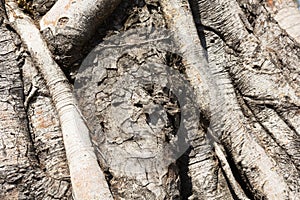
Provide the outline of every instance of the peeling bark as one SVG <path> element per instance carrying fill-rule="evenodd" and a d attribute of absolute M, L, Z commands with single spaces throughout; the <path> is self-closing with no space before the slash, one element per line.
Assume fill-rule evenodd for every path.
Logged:
<path fill-rule="evenodd" d="M 169 83 L 166 75 L 168 70 L 160 67 L 163 63 L 163 54 L 158 52 L 164 49 L 156 49 L 166 36 L 153 32 L 154 38 L 147 36 L 146 42 L 142 37 L 145 33 L 139 29 L 127 35 L 113 38 L 106 43 L 98 47 L 87 57 L 87 61 L 83 63 L 82 70 L 77 78 L 78 85 L 75 84 L 80 105 L 83 110 L 83 114 L 89 119 L 89 125 L 94 131 L 92 137 L 97 150 L 98 159 L 109 174 L 110 187 L 115 199 L 179 199 L 179 181 L 178 168 L 175 163 L 176 144 L 179 136 L 172 132 L 178 125 L 177 112 L 180 112 L 176 98 L 169 93 L 174 92 L 174 86 Z M 154 79 L 147 74 L 158 74 Z M 168 88 L 170 84 L 173 88 Z M 127 42 L 126 37 L 130 43 Z"/>

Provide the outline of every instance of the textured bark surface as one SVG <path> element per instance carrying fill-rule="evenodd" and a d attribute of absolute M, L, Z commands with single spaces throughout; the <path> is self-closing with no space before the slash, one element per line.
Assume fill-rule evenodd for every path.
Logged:
<path fill-rule="evenodd" d="M 24 99 L 26 94 L 23 88 L 23 78 L 21 68 L 24 64 L 24 60 L 22 55 L 21 42 L 18 37 L 11 29 L 8 25 L 1 23 L 1 34 L 2 38 L 0 43 L 1 49 L 1 103 L 1 112 L 0 131 L 1 129 L 0 180 L 1 184 L 0 189 L 0 195 L 1 199 L 67 199 L 70 195 L 70 185 L 68 179 L 68 173 L 64 173 L 64 170 L 59 170 L 61 164 L 65 170 L 66 168 L 65 159 L 62 159 L 63 163 L 52 162 L 48 163 L 49 160 L 55 161 L 60 155 L 50 156 L 40 155 L 41 147 L 38 143 L 32 142 L 45 136 L 35 137 L 29 133 L 29 126 L 27 114 L 24 107 Z M 46 114 L 41 112 L 36 117 L 46 121 Z M 40 130 L 45 128 L 45 123 L 40 121 L 36 123 L 40 126 Z M 56 148 L 47 143 L 48 148 L 44 146 L 46 150 L 52 151 Z M 4 19 L 4 13 L 1 11 L 0 18 Z M 59 134 L 56 129 L 54 134 Z M 63 158 L 65 153 L 62 149 Z M 60 144 L 55 142 L 55 146 Z M 39 134 L 38 130 L 35 134 Z M 44 162 L 48 157 L 48 161 Z M 48 166 L 42 167 L 47 164 Z"/>
<path fill-rule="evenodd" d="M 56 61 L 63 67 L 71 67 L 74 62 L 83 57 L 82 50 L 84 46 L 91 38 L 94 34 L 97 28 L 115 8 L 120 2 L 120 0 L 79 0 L 75 1 L 71 0 L 58 0 L 54 5 L 41 19 L 39 24 L 40 28 L 47 40 L 48 44 L 54 55 L 56 55 Z"/>
<path fill-rule="evenodd" d="M 22 182 L 30 176 L 33 171 L 30 161 L 30 152 L 32 157 L 32 146 L 28 146 L 30 139 L 27 128 L 26 120 L 26 116 L 23 104 L 23 98 L 24 98 L 22 85 L 20 64 L 21 60 L 18 59 L 20 52 L 18 52 L 20 43 L 16 35 L 10 31 L 2 24 L 0 29 L 2 37 L 1 42 L 1 98 L 1 120 L 0 124 L 1 132 L 1 178 L 1 187 L 0 194 L 2 199 L 9 199 L 10 196 L 14 198 L 25 196 L 25 190 L 17 183 Z M 2 11 L 2 21 L 4 16 Z"/>
<path fill-rule="evenodd" d="M 293 33 L 280 28 L 275 22 L 277 14 L 273 14 L 273 10 L 280 9 L 287 3 L 285 1 L 282 5 L 277 2 L 279 8 L 271 8 L 264 4 L 257 2 L 250 3 L 246 1 L 237 2 L 233 1 L 214 2 L 198 1 L 198 7 L 194 13 L 200 15 L 199 26 L 204 28 L 204 36 L 210 64 L 218 78 L 220 86 L 226 93 L 222 108 L 233 110 L 220 116 L 225 120 L 224 125 L 222 140 L 244 183 L 250 185 L 246 188 L 253 194 L 252 198 L 287 199 L 299 199 L 299 133 L 296 129 L 299 125 L 299 74 L 298 70 L 299 62 L 294 64 L 291 63 L 299 59 L 299 44 L 293 42 L 289 44 L 292 40 L 297 41 Z M 265 160 L 256 166 L 250 167 L 261 158 Z M 239 115 L 238 120 L 233 120 L 234 115 Z M 285 51 L 290 44 L 291 51 Z M 248 136 L 242 135 L 248 131 Z M 233 143 L 235 136 L 237 144 Z M 249 163 L 246 156 L 250 156 Z M 246 144 L 252 140 L 251 145 Z M 278 47 L 284 44 L 284 48 Z M 263 170 L 267 170 L 264 176 Z M 262 192 L 257 191 L 262 189 Z"/>
<path fill-rule="evenodd" d="M 58 65 L 52 58 L 51 54 L 37 27 L 34 24 L 32 20 L 17 8 L 17 4 L 13 1 L 4 2 L 9 22 L 14 29 L 19 35 L 26 48 L 31 55 L 32 59 L 43 76 L 51 96 L 60 121 L 61 129 L 69 167 L 74 199 L 90 200 L 95 199 L 111 199 L 112 197 L 103 173 L 98 164 L 96 156 L 90 140 L 89 130 L 80 112 L 77 107 L 77 103 L 67 79 Z"/>
<path fill-rule="evenodd" d="M 147 200 L 172 199 L 194 200 L 199 199 L 279 199 L 300 199 L 300 38 L 300 13 L 294 0 L 188 0 L 122 0 L 111 15 L 111 8 L 97 14 L 109 17 L 101 24 L 87 18 L 82 21 L 87 27 L 88 34 L 81 34 L 77 42 L 73 33 L 59 31 L 51 26 L 43 33 L 55 60 L 60 63 L 70 81 L 63 84 L 74 90 L 81 111 L 90 130 L 90 135 L 98 161 L 114 199 L 143 199 Z M 5 12 L 1 6 L 0 14 L 0 119 L 0 199 L 72 199 L 72 186 L 59 115 L 55 107 L 56 98 L 49 91 L 45 79 L 54 78 L 45 76 L 36 68 L 38 64 L 5 18 Z M 39 24 L 38 20 L 45 14 L 49 20 L 50 11 L 56 1 L 25 0 L 18 3 L 21 8 Z M 61 31 L 68 22 L 67 11 L 60 16 L 59 25 Z M 72 9 L 70 14 L 77 14 Z M 88 54 L 94 48 L 93 53 Z"/>

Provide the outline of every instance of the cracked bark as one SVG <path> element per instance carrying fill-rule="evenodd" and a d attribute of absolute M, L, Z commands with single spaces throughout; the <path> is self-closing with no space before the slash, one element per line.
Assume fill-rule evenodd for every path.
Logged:
<path fill-rule="evenodd" d="M 112 197 L 104 176 L 102 171 L 99 166 L 89 137 L 89 130 L 80 112 L 77 107 L 77 103 L 74 97 L 69 83 L 62 71 L 53 59 L 45 41 L 43 39 L 39 31 L 31 19 L 19 10 L 16 3 L 13 1 L 6 1 L 5 6 L 9 23 L 20 36 L 21 39 L 44 78 L 50 93 L 59 117 L 67 159 L 70 171 L 70 176 L 72 184 L 73 194 L 74 199 L 111 199 Z"/>
<path fill-rule="evenodd" d="M 55 178 L 51 177 L 51 170 L 43 169 L 40 165 L 40 157 L 36 154 L 36 150 L 32 142 L 32 138 L 29 132 L 28 127 L 29 127 L 27 114 L 23 104 L 24 100 L 23 79 L 21 68 L 23 64 L 22 51 L 20 47 L 20 41 L 17 35 L 6 25 L 1 23 L 1 33 L 2 37 L 1 42 L 1 91 L 1 118 L 0 127 L 1 133 L 0 176 L 1 187 L 0 188 L 0 195 L 1 199 L 52 199 L 56 198 L 66 199 L 70 195 L 70 191 L 68 192 L 70 185 L 68 180 L 64 180 L 60 177 Z M 4 18 L 3 12 L 1 12 L 1 18 Z M 53 172 L 57 173 L 56 168 Z M 53 160 L 56 156 L 52 156 Z"/>
<path fill-rule="evenodd" d="M 299 172 L 299 157 L 296 149 L 299 144 L 299 134 L 295 129 L 295 125 L 290 124 L 288 119 L 283 117 L 281 113 L 286 113 L 294 110 L 299 110 L 299 87 L 295 86 L 299 75 L 294 75 L 294 80 L 290 75 L 297 74 L 290 69 L 287 73 L 285 68 L 290 68 L 294 65 L 284 65 L 279 61 L 281 56 L 279 50 L 284 54 L 284 59 L 293 62 L 295 58 L 291 59 L 288 52 L 284 52 L 276 47 L 277 51 L 271 47 L 273 42 L 277 40 L 296 39 L 297 35 L 287 30 L 282 29 L 268 18 L 270 13 L 274 20 L 281 14 L 274 15 L 266 5 L 255 2 L 250 3 L 245 1 L 225 1 L 221 2 L 215 1 L 209 3 L 205 1 L 199 1 L 198 14 L 200 14 L 200 23 L 204 25 L 206 44 L 205 46 L 208 50 L 208 58 L 211 59 L 212 67 L 216 66 L 216 75 L 220 77 L 226 77 L 226 84 L 220 82 L 220 87 L 228 90 L 228 99 L 236 99 L 235 95 L 240 95 L 240 101 L 235 103 L 235 110 L 229 115 L 224 115 L 225 121 L 227 116 L 232 118 L 232 114 L 239 112 L 239 119 L 245 118 L 237 124 L 240 128 L 236 130 L 242 134 L 241 130 L 249 132 L 250 136 L 259 147 L 265 156 L 260 154 L 260 158 L 264 158 L 270 161 L 274 162 L 272 169 L 270 167 L 266 174 L 268 177 L 273 169 L 277 172 L 271 178 L 281 186 L 277 192 L 281 191 L 281 198 L 273 196 L 275 192 L 264 191 L 260 194 L 266 198 L 275 199 L 273 198 L 283 199 L 298 198 Z M 250 190 L 256 190 L 259 186 L 260 182 L 267 179 L 258 177 L 255 171 L 256 167 L 247 172 L 244 168 L 243 161 L 240 163 L 234 158 L 240 154 L 234 151 L 239 148 L 237 146 L 231 147 L 233 137 L 230 135 L 223 139 L 225 147 L 232 157 L 241 174 L 248 173 L 243 179 L 244 184 L 250 184 Z M 250 145 L 251 149 L 246 150 L 249 154 L 253 156 L 258 152 L 253 149 L 254 145 Z M 295 42 L 290 49 L 297 52 L 299 47 Z M 238 140 L 240 144 L 247 142 L 246 136 Z M 254 198 L 260 198 L 258 191 L 252 193 Z M 267 32 L 262 32 L 262 27 L 267 27 Z M 226 128 L 235 127 L 229 124 Z M 245 23 L 244 19 L 248 19 L 250 21 Z M 224 7 L 229 9 L 218 10 Z M 268 25 L 259 23 L 263 21 Z M 283 34 L 286 30 L 288 35 Z M 226 88 L 232 87 L 231 91 Z M 234 85 L 236 91 L 232 90 Z M 293 121 L 297 120 L 295 115 Z M 244 110 L 239 110 L 241 106 Z M 251 166 L 246 163 L 246 167 Z M 273 179 L 276 175 L 278 179 Z M 230 134 L 235 131 L 229 131 Z M 243 13 L 246 9 L 248 12 Z M 263 168 L 258 171 L 262 172 Z"/>
<path fill-rule="evenodd" d="M 77 56 L 76 51 L 83 55 L 94 46 L 100 44 L 97 50 L 99 57 L 92 57 L 99 64 L 85 63 L 94 66 L 82 71 L 75 83 L 82 79 L 84 85 L 76 85 L 80 107 L 92 132 L 91 136 L 98 160 L 114 199 L 298 199 L 300 194 L 300 157 L 299 66 L 300 60 L 299 27 L 296 21 L 300 16 L 293 1 L 266 1 L 232 0 L 218 1 L 192 0 L 188 1 L 124 0 L 101 26 L 91 26 L 92 19 L 86 24 L 92 34 L 77 41 L 81 48 L 66 48 L 58 41 L 49 38 L 50 34 L 44 34 L 57 61 L 61 62 L 63 68 L 72 66 L 69 56 Z M 1 105 L 0 110 L 1 119 L 0 161 L 0 199 L 71 199 L 72 191 L 59 118 L 42 74 L 35 69 L 30 56 L 25 52 L 19 39 L 2 17 L 1 23 L 0 60 L 1 71 L 0 82 Z M 133 47 L 127 41 L 139 41 L 144 34 L 133 32 L 136 27 L 146 31 L 150 27 L 171 29 L 175 44 L 181 47 L 179 52 L 167 52 L 162 44 L 166 34 L 161 37 L 160 32 L 153 32 L 147 44 Z M 44 2 L 33 0 L 35 19 L 52 14 L 48 11 L 55 1 L 51 0 Z M 120 47 L 106 41 L 114 41 L 118 32 L 124 32 Z M 176 95 L 182 85 L 186 85 L 184 102 Z M 178 158 L 173 154 L 178 146 L 183 155 Z M 173 75 L 165 76 L 169 69 L 160 66 L 167 66 L 174 71 Z M 84 82 L 92 73 L 99 78 Z M 150 72 L 157 75 L 153 78 L 146 75 Z M 70 70 L 76 73 L 78 69 L 74 66 Z M 73 77 L 67 69 L 66 77 Z"/>

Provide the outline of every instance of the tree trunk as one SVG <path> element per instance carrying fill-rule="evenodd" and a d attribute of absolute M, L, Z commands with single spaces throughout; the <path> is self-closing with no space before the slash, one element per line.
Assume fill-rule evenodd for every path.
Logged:
<path fill-rule="evenodd" d="M 0 16 L 0 89 L 0 135 L 0 199 L 91 199 L 95 191 L 98 199 L 122 199 L 190 199 L 288 199 L 300 199 L 300 18 L 300 12 L 296 0 L 226 0 L 222 1 L 212 0 L 131 0 L 115 1 L 111 4 L 104 0 L 98 1 L 99 6 L 83 3 L 90 0 L 77 0 L 72 6 L 77 9 L 65 10 L 59 5 L 68 4 L 68 0 L 60 0 L 52 7 L 55 1 L 17 1 L 25 14 L 31 17 L 36 25 L 23 22 L 27 17 L 17 18 L 1 3 Z M 85 145 L 76 145 L 76 158 L 87 150 L 90 157 L 97 155 L 96 174 L 85 168 L 86 161 L 74 162 L 74 155 L 70 157 L 70 146 L 75 146 L 67 141 L 68 137 L 80 144 L 91 139 L 94 149 L 89 148 Z M 70 105 L 76 114 L 67 121 L 77 121 L 69 127 L 65 125 L 61 105 Z M 62 77 L 67 93 L 62 96 L 52 81 L 57 76 Z M 60 23 L 49 26 L 45 21 L 56 20 L 51 13 L 59 14 Z M 9 21 L 8 15 L 17 19 L 24 30 Z M 79 134 L 67 134 L 74 129 L 81 129 L 81 139 L 75 139 Z M 71 23 L 71 35 L 63 25 Z M 36 31 L 40 23 L 42 36 Z M 60 72 L 56 63 L 63 69 L 65 76 Z M 105 179 L 97 174 L 105 174 Z M 32 38 L 33 33 L 38 35 Z"/>

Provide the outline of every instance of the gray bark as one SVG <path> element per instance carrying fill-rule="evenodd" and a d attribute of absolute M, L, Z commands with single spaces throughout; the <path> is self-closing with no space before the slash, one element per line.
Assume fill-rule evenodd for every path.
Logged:
<path fill-rule="evenodd" d="M 114 199 L 278 199 L 300 199 L 300 193 L 300 86 L 299 65 L 300 61 L 299 26 L 299 12 L 294 1 L 227 0 L 223 1 L 209 0 L 172 1 L 144 0 L 124 0 L 101 26 L 90 27 L 97 32 L 90 41 L 84 41 L 84 48 L 80 48 L 80 57 L 51 38 L 48 42 L 56 60 L 69 68 L 65 72 L 75 93 L 81 110 L 91 132 L 90 136 L 100 165 Z M 5 19 L 4 9 L 1 9 L 0 73 L 0 117 L 0 199 L 71 199 L 72 190 L 68 166 L 58 114 L 53 103 L 53 99 L 42 74 L 35 68 L 36 64 L 16 34 Z M 36 20 L 49 10 L 55 1 L 50 0 L 43 3 L 33 0 L 32 12 L 26 12 Z M 69 55 L 79 59 L 74 66 L 69 59 Z M 79 72 L 77 66 L 82 60 L 81 55 L 86 57 Z M 96 46 L 94 54 L 86 54 Z M 161 30 L 170 30 L 163 34 Z M 47 40 L 50 35 L 44 35 Z"/>
<path fill-rule="evenodd" d="M 267 6 L 258 2 L 251 3 L 243 1 L 238 2 L 232 1 L 214 2 L 198 1 L 198 9 L 195 9 L 200 16 L 200 26 L 204 27 L 204 31 L 209 59 L 215 69 L 220 81 L 220 85 L 227 93 L 226 97 L 230 101 L 236 100 L 234 112 L 224 113 L 224 118 L 230 117 L 230 123 L 234 122 L 231 117 L 238 112 L 242 121 L 234 125 L 224 125 L 235 130 L 237 126 L 241 127 L 235 131 L 227 131 L 231 134 L 238 131 L 239 138 L 243 134 L 240 130 L 248 130 L 251 138 L 257 142 L 266 154 L 266 160 L 271 158 L 275 165 L 272 169 L 276 171 L 277 181 L 281 180 L 282 186 L 275 190 L 280 191 L 285 186 L 281 199 L 288 199 L 299 198 L 299 154 L 298 150 L 299 144 L 299 133 L 296 129 L 299 125 L 299 118 L 297 114 L 287 117 L 287 113 L 294 113 L 294 110 L 299 110 L 299 80 L 299 75 L 295 66 L 300 64 L 282 63 L 281 59 L 288 63 L 299 59 L 299 48 L 296 41 L 292 45 L 293 53 L 280 49 L 280 45 L 289 46 L 289 40 L 294 40 L 294 35 L 287 35 L 284 30 L 267 18 L 269 13 L 273 14 Z M 258 166 L 248 171 L 244 167 L 248 168 L 251 164 L 245 162 L 245 155 L 253 156 L 251 163 L 258 152 L 254 150 L 254 146 L 244 152 L 235 152 L 239 146 L 232 147 L 233 141 L 233 135 L 226 135 L 223 140 L 224 145 L 238 169 L 242 180 L 249 185 L 250 192 L 255 195 L 251 198 L 261 198 L 257 189 L 260 183 L 267 179 L 257 177 L 262 174 Z M 269 198 L 267 192 L 262 192 L 261 196 L 271 199 L 277 198 L 272 191 Z M 236 141 L 244 145 L 246 137 L 242 137 Z M 280 184 L 271 184 L 272 188 Z M 243 155 L 241 160 L 236 158 Z M 255 177 L 252 184 L 251 177 Z M 260 159 L 264 156 L 259 153 Z M 260 173 L 254 172 L 259 169 Z"/>
<path fill-rule="evenodd" d="M 111 199 L 112 197 L 104 175 L 97 161 L 91 141 L 90 142 L 89 130 L 81 113 L 77 106 L 77 103 L 67 79 L 62 71 L 55 61 L 54 61 L 45 41 L 43 39 L 38 29 L 30 18 L 20 11 L 17 5 L 14 1 L 5 1 L 5 7 L 8 18 L 10 24 L 19 35 L 23 43 L 31 55 L 32 59 L 44 78 L 55 107 L 57 111 L 61 127 L 66 154 L 69 167 L 74 199 L 88 200 L 97 199 Z"/>
<path fill-rule="evenodd" d="M 71 196 L 70 186 L 65 160 L 65 154 L 63 150 L 61 156 L 58 154 L 47 155 L 57 149 L 55 147 L 60 145 L 57 139 L 52 136 L 61 134 L 57 129 L 52 132 L 48 132 L 47 140 L 49 141 L 48 146 L 39 146 L 37 141 L 35 144 L 33 141 L 43 140 L 44 136 L 30 135 L 28 119 L 39 127 L 32 128 L 37 131 L 33 134 L 39 134 L 42 129 L 49 128 L 50 131 L 52 124 L 47 120 L 48 114 L 40 110 L 38 115 L 36 115 L 34 120 L 30 120 L 32 115 L 27 115 L 24 105 L 25 92 L 23 83 L 24 77 L 21 70 L 24 63 L 23 54 L 24 52 L 21 47 L 21 43 L 18 37 L 11 29 L 8 24 L 3 23 L 4 18 L 3 7 L 1 7 L 1 44 L 1 59 L 0 63 L 1 73 L 1 106 L 0 110 L 1 115 L 0 128 L 1 132 L 0 177 L 1 186 L 0 187 L 0 199 L 67 199 Z M 40 155 L 43 147 L 44 155 Z"/>

